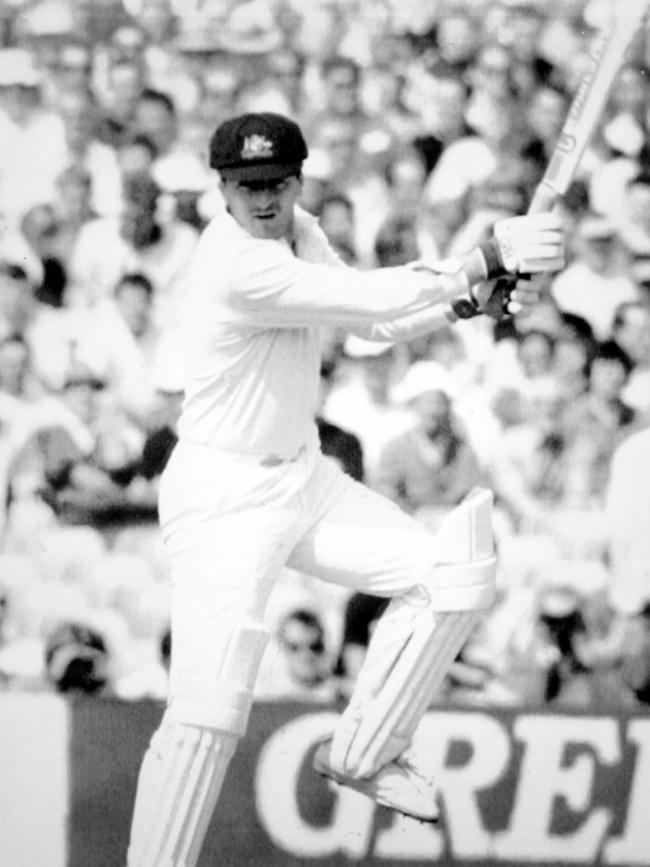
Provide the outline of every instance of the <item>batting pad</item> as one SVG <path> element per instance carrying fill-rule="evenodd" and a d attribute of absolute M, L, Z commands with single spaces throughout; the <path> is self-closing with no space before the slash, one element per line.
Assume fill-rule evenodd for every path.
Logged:
<path fill-rule="evenodd" d="M 480 619 L 480 611 L 493 600 L 496 563 L 493 551 L 491 524 L 491 493 L 479 490 L 458 507 L 440 529 L 441 562 L 427 585 L 417 585 L 403 595 L 393 599 L 376 626 L 350 702 L 335 730 L 330 757 L 333 768 L 360 777 L 370 777 L 381 767 L 399 756 L 409 747 L 415 730 L 459 652 Z"/>
<path fill-rule="evenodd" d="M 227 768 L 238 740 L 234 735 L 211 729 L 170 722 L 166 715 L 153 738 L 144 759 L 140 773 L 127 862 L 128 867 L 192 867 L 196 865 L 207 828 L 215 807 Z"/>

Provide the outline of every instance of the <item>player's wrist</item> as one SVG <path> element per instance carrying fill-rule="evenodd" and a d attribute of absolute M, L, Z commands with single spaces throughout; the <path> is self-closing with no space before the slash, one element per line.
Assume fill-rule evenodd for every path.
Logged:
<path fill-rule="evenodd" d="M 478 254 L 482 260 L 482 266 L 484 270 L 484 275 L 480 280 L 490 281 L 507 275 L 513 273 L 506 266 L 498 242 L 493 237 L 487 241 L 479 245 L 476 249 Z"/>

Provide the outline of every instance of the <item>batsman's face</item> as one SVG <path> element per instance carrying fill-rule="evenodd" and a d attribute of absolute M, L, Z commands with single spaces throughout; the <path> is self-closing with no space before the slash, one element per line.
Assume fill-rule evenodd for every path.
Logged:
<path fill-rule="evenodd" d="M 290 238 L 293 230 L 294 207 L 301 193 L 302 183 L 296 176 L 277 180 L 241 182 L 243 181 L 225 181 L 222 186 L 223 194 L 229 211 L 234 218 L 248 233 L 257 238 L 270 239 Z"/>

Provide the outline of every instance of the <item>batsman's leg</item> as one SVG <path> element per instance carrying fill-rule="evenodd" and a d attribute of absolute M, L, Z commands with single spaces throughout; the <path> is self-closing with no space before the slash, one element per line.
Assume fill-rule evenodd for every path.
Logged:
<path fill-rule="evenodd" d="M 171 701 L 145 755 L 140 772 L 127 863 L 129 867 L 195 867 L 201 848 L 229 764 L 239 739 L 244 735 L 252 701 L 252 689 L 260 658 L 267 636 L 264 628 L 253 623 L 232 630 L 219 681 L 214 685 L 213 694 L 202 701 L 180 695 Z"/>
<path fill-rule="evenodd" d="M 194 867 L 237 742 L 246 732 L 258 667 L 268 637 L 263 617 L 268 597 L 293 540 L 292 527 L 296 510 L 294 490 L 299 488 L 295 478 L 303 470 L 296 461 L 286 473 L 282 467 L 271 470 L 248 464 L 234 464 L 212 453 L 209 448 L 181 443 L 170 459 L 162 479 L 160 504 L 161 522 L 172 579 L 171 629 L 172 639 L 168 709 L 144 759 L 137 789 L 127 867 Z M 260 488 L 267 499 L 264 509 L 256 508 Z"/>
<path fill-rule="evenodd" d="M 435 789 L 404 757 L 417 726 L 441 684 L 451 664 L 479 620 L 481 612 L 493 602 L 496 560 L 494 555 L 491 521 L 492 494 L 480 489 L 453 511 L 439 531 L 439 561 L 429 578 L 393 599 L 377 625 L 351 698 L 331 741 L 321 745 L 315 757 L 315 767 L 320 773 L 363 792 L 377 801 L 420 819 L 434 821 L 437 817 Z"/>

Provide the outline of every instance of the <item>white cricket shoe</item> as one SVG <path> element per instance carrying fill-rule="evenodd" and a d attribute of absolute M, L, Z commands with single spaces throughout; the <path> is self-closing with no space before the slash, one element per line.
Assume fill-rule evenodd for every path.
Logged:
<path fill-rule="evenodd" d="M 404 757 L 400 757 L 384 766 L 370 778 L 359 778 L 337 770 L 329 764 L 331 738 L 321 743 L 314 756 L 313 767 L 320 774 L 337 783 L 358 791 L 378 803 L 403 814 L 425 822 L 438 822 L 439 812 L 437 805 L 437 792 L 432 780 L 426 778 Z"/>

